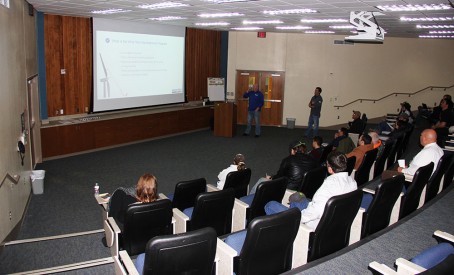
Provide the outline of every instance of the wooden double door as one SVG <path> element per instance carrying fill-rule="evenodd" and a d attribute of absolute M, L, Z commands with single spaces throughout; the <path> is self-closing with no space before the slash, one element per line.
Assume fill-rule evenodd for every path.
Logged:
<path fill-rule="evenodd" d="M 235 96 L 238 107 L 237 108 L 237 124 L 247 124 L 247 119 L 248 99 L 243 98 L 243 94 L 254 84 L 258 83 L 260 91 L 264 94 L 265 102 L 261 112 L 261 125 L 275 126 L 283 124 L 282 123 L 283 103 L 285 72 L 256 71 L 238 70 L 236 78 L 236 92 Z"/>

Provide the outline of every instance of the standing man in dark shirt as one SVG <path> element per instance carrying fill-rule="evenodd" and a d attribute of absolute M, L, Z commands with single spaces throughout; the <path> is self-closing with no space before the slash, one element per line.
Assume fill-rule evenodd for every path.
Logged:
<path fill-rule="evenodd" d="M 323 99 L 320 95 L 323 89 L 319 87 L 315 87 L 314 95 L 311 99 L 308 105 L 311 109 L 309 118 L 308 123 L 308 127 L 305 133 L 305 136 L 311 138 L 318 135 L 319 121 Z"/>
<path fill-rule="evenodd" d="M 244 93 L 243 98 L 249 98 L 248 107 L 247 128 L 243 135 L 244 136 L 248 136 L 251 130 L 252 120 L 254 117 L 255 123 L 255 137 L 259 137 L 261 133 L 260 124 L 260 119 L 261 109 L 264 104 L 264 98 L 263 94 L 259 89 L 258 84 L 254 84 L 253 89 L 248 91 Z"/>

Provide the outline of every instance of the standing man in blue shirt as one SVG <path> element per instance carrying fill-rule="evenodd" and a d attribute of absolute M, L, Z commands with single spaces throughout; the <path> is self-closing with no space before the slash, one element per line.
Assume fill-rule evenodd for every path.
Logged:
<path fill-rule="evenodd" d="M 259 89 L 258 84 L 254 84 L 252 90 L 249 90 L 243 94 L 243 98 L 249 98 L 248 107 L 247 128 L 243 135 L 244 136 L 249 136 L 251 129 L 252 120 L 254 117 L 255 123 L 255 137 L 259 137 L 261 133 L 260 128 L 260 119 L 261 109 L 264 104 L 264 98 L 263 94 Z"/>
<path fill-rule="evenodd" d="M 315 87 L 314 95 L 311 99 L 308 105 L 311 109 L 308 123 L 308 127 L 305 133 L 305 136 L 311 138 L 314 136 L 318 136 L 319 120 L 321 113 L 321 109 L 323 100 L 321 96 L 320 95 L 323 89 L 319 87 Z"/>

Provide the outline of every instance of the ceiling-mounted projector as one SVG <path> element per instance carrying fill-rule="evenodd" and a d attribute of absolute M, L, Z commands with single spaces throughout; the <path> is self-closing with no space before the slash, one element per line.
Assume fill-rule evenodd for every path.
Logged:
<path fill-rule="evenodd" d="M 374 12 L 365 11 L 361 11 L 357 12 L 353 11 L 350 14 L 350 23 L 356 27 L 358 34 L 356 35 L 345 37 L 345 40 L 357 43 L 383 43 L 384 39 L 384 29 L 379 26 L 374 16 Z M 375 12 L 376 15 L 382 15 L 382 13 Z"/>

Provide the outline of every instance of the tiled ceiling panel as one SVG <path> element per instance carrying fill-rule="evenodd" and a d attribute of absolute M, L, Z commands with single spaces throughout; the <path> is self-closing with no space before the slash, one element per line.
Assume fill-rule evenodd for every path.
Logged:
<path fill-rule="evenodd" d="M 430 29 L 416 29 L 417 24 L 428 24 L 429 22 L 403 22 L 399 18 L 404 17 L 432 18 L 437 17 L 450 17 L 446 22 L 430 22 L 433 25 L 441 24 L 446 25 L 454 25 L 454 5 L 448 0 L 356 0 L 262 0 L 227 3 L 215 3 L 204 0 L 112 0 L 27 0 L 37 10 L 44 13 L 75 16 L 104 18 L 164 24 L 229 31 L 234 28 L 251 26 L 261 28 L 261 31 L 276 32 L 304 32 L 304 30 L 286 30 L 276 29 L 276 26 L 296 26 L 300 25 L 309 26 L 316 30 L 325 30 L 334 25 L 346 25 L 350 23 L 301 23 L 300 19 L 342 19 L 349 20 L 350 11 L 370 11 L 384 13 L 375 17 L 377 22 L 386 32 L 386 36 L 399 37 L 418 37 L 429 33 Z M 431 4 L 444 4 L 450 9 L 439 11 L 408 11 L 384 12 L 375 7 L 382 5 L 407 5 L 410 4 L 416 5 Z M 138 5 L 164 3 L 165 1 L 190 5 L 185 7 L 168 8 L 153 10 L 140 9 Z M 263 11 L 284 10 L 291 9 L 312 9 L 317 13 L 301 14 L 273 15 L 264 14 Z M 197 15 L 204 13 L 232 13 L 234 12 L 244 14 L 238 17 L 202 18 Z M 121 9 L 130 11 L 114 14 L 96 15 L 92 13 L 93 10 Z M 251 25 L 243 25 L 244 20 L 258 21 L 269 20 L 282 20 L 281 24 L 269 24 L 259 23 Z M 195 23 L 228 22 L 228 26 L 218 26 L 202 27 Z M 177 19 L 162 21 L 149 20 L 148 18 L 164 17 L 166 16 L 182 17 L 184 19 Z M 345 29 L 335 29 L 335 34 L 351 35 L 351 30 Z"/>

